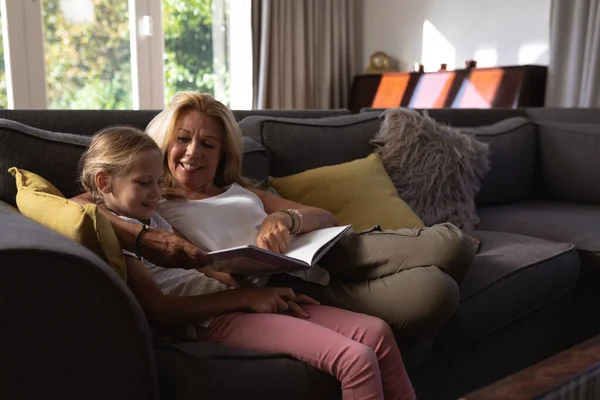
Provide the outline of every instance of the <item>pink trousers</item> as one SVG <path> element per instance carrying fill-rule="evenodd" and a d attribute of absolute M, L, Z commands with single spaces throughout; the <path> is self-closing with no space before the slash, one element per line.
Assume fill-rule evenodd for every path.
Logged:
<path fill-rule="evenodd" d="M 243 348 L 268 352 L 284 352 L 300 360 L 333 376 L 341 382 L 343 399 L 414 399 L 415 395 L 403 363 L 401 355 L 389 326 L 381 319 L 367 315 L 321 305 L 302 306 L 311 316 L 307 320 L 284 314 L 252 313 L 230 313 L 216 317 L 205 332 L 203 340 L 222 343 Z"/>

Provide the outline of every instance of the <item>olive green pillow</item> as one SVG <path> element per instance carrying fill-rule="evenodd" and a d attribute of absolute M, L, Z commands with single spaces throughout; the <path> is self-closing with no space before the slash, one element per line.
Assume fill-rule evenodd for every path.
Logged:
<path fill-rule="evenodd" d="M 99 212 L 97 205 L 93 204 L 82 206 L 65 198 L 57 188 L 45 179 L 31 172 L 13 167 L 7 171 L 15 177 L 17 189 L 16 201 L 19 211 L 25 216 L 83 245 L 107 261 L 111 267 L 126 281 L 126 265 L 120 244 L 109 221 Z"/>
<path fill-rule="evenodd" d="M 360 231 L 378 225 L 383 229 L 394 229 L 424 227 L 423 222 L 399 196 L 391 180 L 384 169 L 381 159 L 378 154 L 372 154 L 368 157 L 341 164 L 313 169 L 285 177 L 269 179 L 271 186 L 284 198 L 310 206 L 321 208 L 332 212 L 342 225 L 351 224 L 355 230 Z"/>

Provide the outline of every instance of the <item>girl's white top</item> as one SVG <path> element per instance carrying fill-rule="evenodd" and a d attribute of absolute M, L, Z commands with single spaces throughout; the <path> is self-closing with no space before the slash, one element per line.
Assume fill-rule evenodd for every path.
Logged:
<path fill-rule="evenodd" d="M 230 289 L 228 286 L 194 269 L 165 268 L 157 266 L 146 259 L 142 258 L 143 263 L 149 271 L 164 294 L 175 296 L 191 296 L 218 292 Z M 155 213 L 151 219 L 150 226 L 166 230 L 173 232 L 171 225 L 163 218 L 159 214 Z M 128 217 L 120 216 L 120 218 L 141 225 L 143 224 L 139 221 Z M 201 322 L 198 324 L 207 327 L 213 318 Z M 134 253 L 124 250 L 122 251 L 126 256 L 137 257 Z M 192 337 L 196 335 L 192 329 L 189 333 Z"/>

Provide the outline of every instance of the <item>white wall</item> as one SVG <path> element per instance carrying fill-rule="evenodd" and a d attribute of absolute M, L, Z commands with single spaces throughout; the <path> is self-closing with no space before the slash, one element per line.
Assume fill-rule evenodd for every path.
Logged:
<path fill-rule="evenodd" d="M 401 70 L 411 70 L 414 62 L 423 62 L 427 70 L 437 70 L 442 62 L 448 63 L 450 67 L 463 68 L 465 60 L 476 59 L 479 66 L 534 64 L 548 65 L 548 51 L 550 8 L 551 0 L 361 0 L 362 21 L 359 26 L 362 38 L 357 50 L 362 54 L 362 62 L 356 62 L 361 72 L 367 64 L 369 55 L 382 49 L 395 59 Z"/>

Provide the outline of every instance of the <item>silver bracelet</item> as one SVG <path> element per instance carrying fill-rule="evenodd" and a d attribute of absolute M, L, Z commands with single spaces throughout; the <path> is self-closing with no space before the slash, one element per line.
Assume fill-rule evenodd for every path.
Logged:
<path fill-rule="evenodd" d="M 291 212 L 292 213 L 297 216 L 296 222 L 294 227 L 295 229 L 291 233 L 298 234 L 301 232 L 303 223 L 303 215 L 299 210 L 295 209 L 288 209 L 287 211 Z"/>

